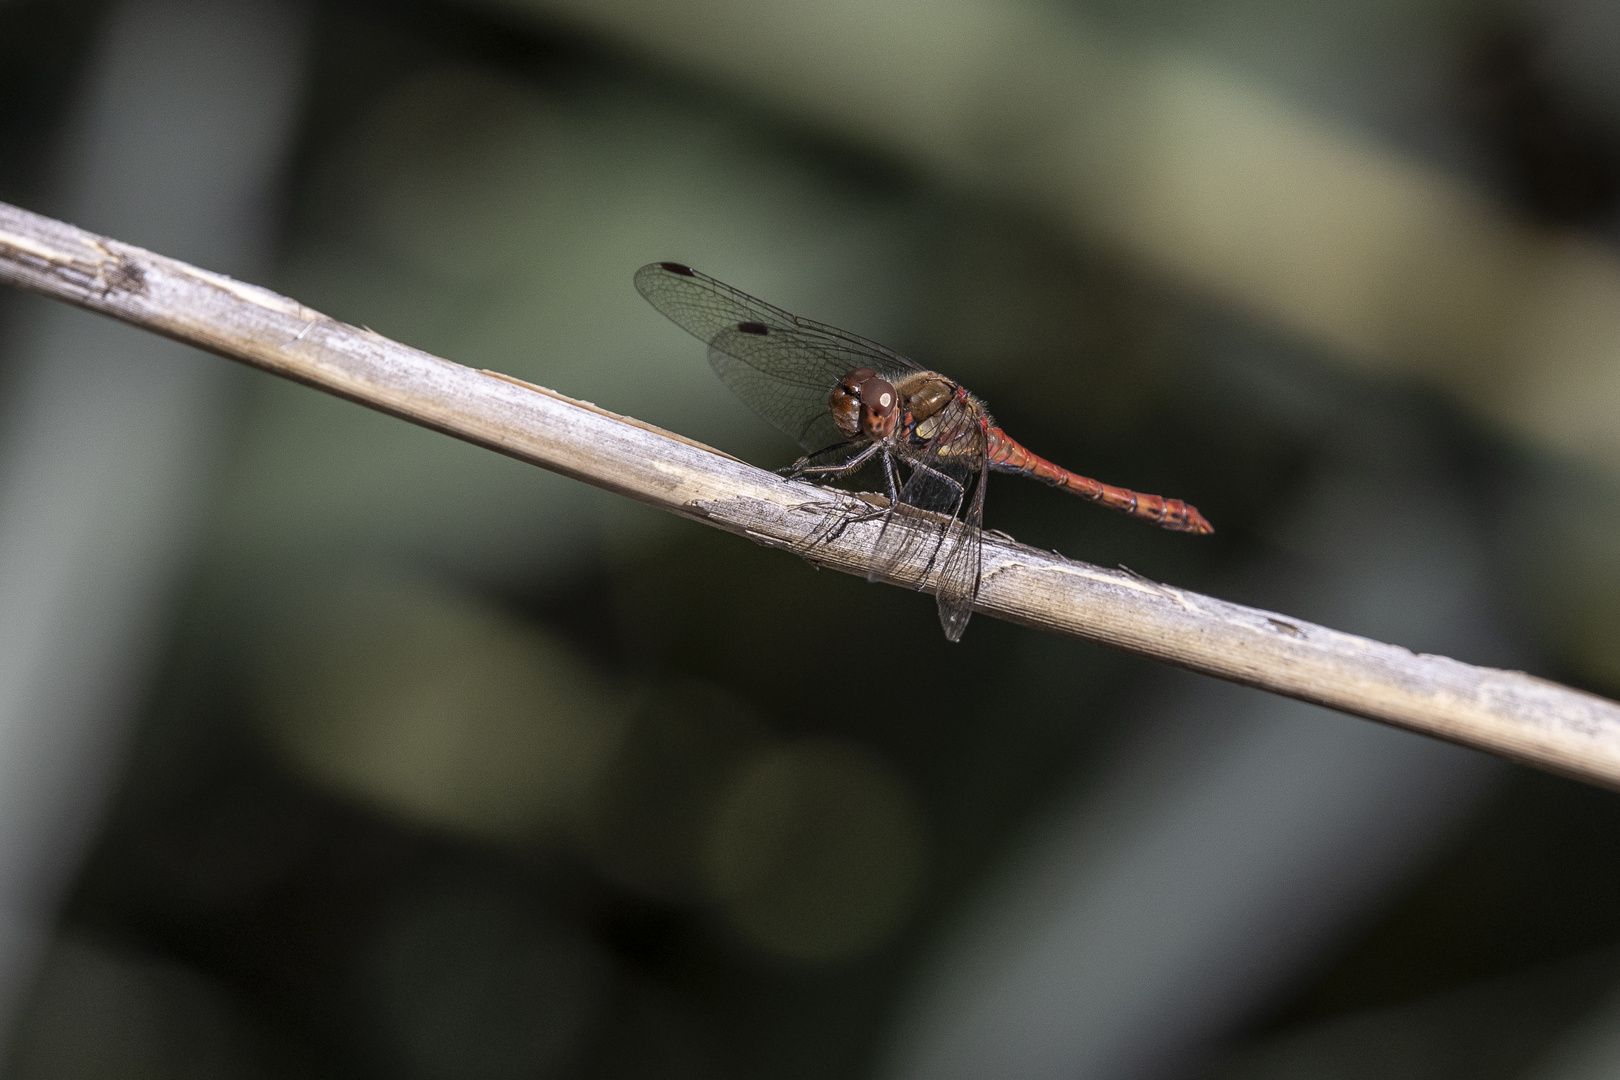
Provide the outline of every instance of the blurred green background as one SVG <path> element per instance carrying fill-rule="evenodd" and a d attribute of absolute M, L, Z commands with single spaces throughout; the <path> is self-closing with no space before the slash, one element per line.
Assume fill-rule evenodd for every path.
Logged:
<path fill-rule="evenodd" d="M 0 610 L 0 739 L 0 991 L 13 1077 L 85 1077 L 1595 1077 L 1620 1071 L 1620 804 L 1609 794 L 1347 718 L 981 618 L 949 646 L 928 598 L 843 577 L 292 384 L 177 349 L 134 365 L 139 335 L 27 296 L 0 299 Z M 775 7 L 718 1 L 439 3 L 0 0 L 0 198 L 275 287 L 326 313 L 471 366 L 507 372 L 777 468 L 795 451 L 722 388 L 691 341 L 635 295 L 629 275 L 649 260 L 682 260 L 785 308 L 876 338 L 970 385 L 1021 442 L 1080 473 L 1194 502 L 1218 528 L 1209 540 L 1162 533 L 1012 477 L 992 484 L 986 524 L 1063 554 L 1474 662 L 1522 668 L 1612 696 L 1620 681 L 1620 17 L 1579 0 L 1008 2 L 945 0 Z"/>

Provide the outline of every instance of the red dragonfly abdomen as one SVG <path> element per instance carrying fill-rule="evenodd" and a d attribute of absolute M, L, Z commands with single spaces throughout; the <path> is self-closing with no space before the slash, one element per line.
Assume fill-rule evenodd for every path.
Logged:
<path fill-rule="evenodd" d="M 1169 530 L 1203 534 L 1213 533 L 1213 528 L 1197 509 L 1181 500 L 1141 493 L 1097 481 L 1062 468 L 1030 451 L 996 426 L 988 431 L 988 454 L 990 465 L 1000 471 L 1021 473 L 1099 504 L 1154 523 Z"/>

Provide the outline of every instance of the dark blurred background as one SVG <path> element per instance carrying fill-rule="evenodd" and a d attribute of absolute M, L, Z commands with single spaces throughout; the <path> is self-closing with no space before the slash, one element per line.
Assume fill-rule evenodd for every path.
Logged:
<path fill-rule="evenodd" d="M 839 576 L 343 402 L 30 296 L 0 295 L 0 1016 L 11 1077 L 725 1078 L 1591 1078 L 1620 1076 L 1620 803 L 1611 795 L 1454 747 L 981 618 L 949 646 L 928 598 Z M 1220 530 L 1209 540 L 1162 533 L 1012 477 L 992 484 L 986 522 L 1031 544 L 1410 646 L 1620 694 L 1620 11 L 1592 0 L 1094 0 L 753 4 L 734 1 L 0 0 L 0 198 L 290 293 L 313 307 L 472 366 L 504 371 L 778 467 L 795 451 L 724 391 L 691 341 L 635 296 L 629 275 L 649 260 L 684 260 L 774 303 L 882 340 L 968 383 L 1030 447 L 1090 476 L 1195 502 Z"/>

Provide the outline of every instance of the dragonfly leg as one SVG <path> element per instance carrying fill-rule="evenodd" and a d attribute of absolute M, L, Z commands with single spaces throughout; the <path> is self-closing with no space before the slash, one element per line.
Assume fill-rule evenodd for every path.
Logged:
<path fill-rule="evenodd" d="M 795 479 L 810 476 L 838 477 L 853 472 L 866 462 L 878 449 L 881 444 L 873 443 L 855 456 L 837 465 L 796 467 L 790 477 Z"/>
<path fill-rule="evenodd" d="M 856 524 L 888 515 L 899 502 L 899 490 L 897 473 L 892 455 L 885 450 L 882 455 L 886 481 L 889 491 L 889 505 L 882 507 L 878 507 L 846 519 L 844 526 Z M 875 450 L 878 444 L 874 444 Z"/>
<path fill-rule="evenodd" d="M 882 449 L 882 459 L 884 468 L 885 478 L 889 491 L 889 505 L 845 517 L 822 538 L 823 542 L 833 542 L 851 525 L 865 522 L 888 515 L 898 503 L 898 491 L 897 476 L 892 455 L 879 443 L 875 442 L 856 459 L 847 464 L 847 468 L 852 469 L 872 454 Z"/>
<path fill-rule="evenodd" d="M 807 474 L 816 473 L 820 474 L 854 467 L 854 463 L 847 461 L 837 466 L 811 466 L 811 462 L 826 455 L 845 449 L 856 444 L 851 440 L 845 440 L 802 457 L 791 466 L 778 470 L 778 474 L 795 479 Z M 857 458 L 856 462 L 863 461 L 878 444 L 874 444 Z"/>
<path fill-rule="evenodd" d="M 810 466 L 805 463 L 815 458 L 851 446 L 854 442 L 844 442 L 807 456 L 783 473 L 791 479 L 810 477 L 837 478 L 856 471 L 881 449 L 882 443 L 873 442 L 853 457 L 836 465 L 820 466 Z M 849 525 L 870 519 L 871 513 L 845 517 L 819 538 L 819 542 L 828 543 L 835 541 Z"/>
<path fill-rule="evenodd" d="M 899 504 L 899 493 L 898 472 L 892 455 L 886 452 L 883 457 L 885 477 L 889 491 L 890 504 L 891 508 Z"/>

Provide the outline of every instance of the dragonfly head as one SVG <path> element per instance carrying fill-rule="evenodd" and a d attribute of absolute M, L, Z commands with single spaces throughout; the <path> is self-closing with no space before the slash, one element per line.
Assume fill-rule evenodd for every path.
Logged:
<path fill-rule="evenodd" d="M 892 384 L 880 377 L 871 368 L 857 368 L 846 374 L 829 395 L 829 404 L 834 421 L 841 433 L 848 439 L 882 439 L 893 433 L 899 417 L 899 397 Z"/>

